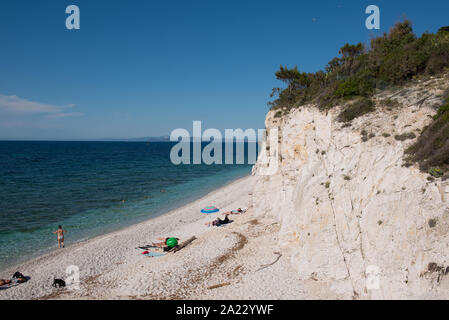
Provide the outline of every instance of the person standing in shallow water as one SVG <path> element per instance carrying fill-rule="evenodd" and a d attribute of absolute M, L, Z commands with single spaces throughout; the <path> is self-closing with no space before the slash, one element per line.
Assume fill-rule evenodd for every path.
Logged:
<path fill-rule="evenodd" d="M 58 248 L 64 248 L 64 232 L 68 232 L 65 230 L 63 230 L 61 225 L 59 225 L 58 230 L 54 232 L 53 233 L 53 234 L 57 234 L 58 244 Z"/>

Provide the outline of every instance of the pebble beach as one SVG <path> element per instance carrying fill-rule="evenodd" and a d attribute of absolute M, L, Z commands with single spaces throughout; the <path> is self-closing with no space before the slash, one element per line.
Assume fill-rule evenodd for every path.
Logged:
<path fill-rule="evenodd" d="M 252 192 L 255 181 L 255 177 L 245 177 L 214 191 L 202 198 L 166 214 L 126 228 L 72 245 L 68 241 L 65 249 L 56 249 L 50 253 L 17 266 L 3 270 L 0 274 L 0 278 L 8 279 L 16 270 L 31 278 L 28 282 L 6 289 L 0 290 L 0 299 L 185 299 L 297 299 L 305 296 L 300 283 L 288 262 L 288 257 L 282 254 L 277 247 L 277 235 L 279 224 L 269 218 L 258 218 L 252 207 Z M 146 257 L 138 247 L 150 244 L 159 238 L 168 236 L 179 237 L 180 243 L 194 236 L 195 240 L 177 253 L 170 252 L 157 257 Z M 245 214 L 230 216 L 232 223 L 218 227 L 209 227 L 204 224 L 222 216 L 221 213 L 239 208 L 248 208 Z M 62 288 L 52 288 L 53 278 L 66 279 L 74 266 L 79 272 L 79 285 Z M 220 208 L 220 212 L 210 215 L 200 214 L 200 208 L 212 204 Z M 162 250 L 152 250 L 163 254 Z"/>

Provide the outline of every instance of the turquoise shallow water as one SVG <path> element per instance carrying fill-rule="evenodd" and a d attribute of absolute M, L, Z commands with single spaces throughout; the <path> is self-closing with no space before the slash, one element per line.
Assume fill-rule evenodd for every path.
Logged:
<path fill-rule="evenodd" d="M 42 254 L 55 247 L 55 237 L 52 233 L 60 223 L 68 232 L 66 239 L 67 244 L 100 235 L 157 216 L 200 197 L 217 188 L 231 181 L 249 174 L 252 166 L 248 164 L 240 165 L 173 165 L 168 157 L 173 143 L 166 142 L 28 142 L 0 142 L 0 269 Z"/>

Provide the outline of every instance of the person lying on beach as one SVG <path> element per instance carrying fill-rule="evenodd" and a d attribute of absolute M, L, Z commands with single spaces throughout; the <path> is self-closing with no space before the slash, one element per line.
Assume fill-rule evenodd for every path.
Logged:
<path fill-rule="evenodd" d="M 28 278 L 23 275 L 23 274 L 19 272 L 15 272 L 12 278 L 12 281 L 18 283 L 23 283 L 28 281 Z"/>
<path fill-rule="evenodd" d="M 19 272 L 15 272 L 11 280 L 1 279 L 0 280 L 0 286 L 8 285 L 9 286 L 18 284 L 22 283 L 27 282 L 29 278 L 24 276 L 24 275 Z"/>
<path fill-rule="evenodd" d="M 233 210 L 229 212 L 226 212 L 222 213 L 223 215 L 238 214 L 242 214 L 246 212 L 246 210 L 242 210 L 241 208 L 236 209 L 238 210 Z"/>
<path fill-rule="evenodd" d="M 11 280 L 1 279 L 0 280 L 0 286 L 11 284 Z"/>
<path fill-rule="evenodd" d="M 227 224 L 232 222 L 233 221 L 229 220 L 228 213 L 223 221 L 219 218 L 211 222 L 206 223 L 207 226 L 219 226 Z"/>
<path fill-rule="evenodd" d="M 61 244 L 63 249 L 64 247 L 64 233 L 68 231 L 64 230 L 63 230 L 61 225 L 59 225 L 58 230 L 57 230 L 52 234 L 57 234 L 58 246 L 58 248 L 61 248 Z"/>
<path fill-rule="evenodd" d="M 171 237 L 167 237 L 169 238 L 158 238 L 158 240 L 163 240 L 163 242 L 153 243 L 151 244 L 156 247 L 161 247 L 161 248 L 166 246 L 167 247 L 170 249 L 173 248 L 178 245 L 179 238 Z"/>

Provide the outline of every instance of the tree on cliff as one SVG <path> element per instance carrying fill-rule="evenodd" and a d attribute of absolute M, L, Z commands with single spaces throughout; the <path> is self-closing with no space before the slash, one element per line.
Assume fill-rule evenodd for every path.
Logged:
<path fill-rule="evenodd" d="M 442 27 L 437 34 L 425 33 L 419 38 L 413 32 L 412 23 L 408 20 L 396 24 L 387 34 L 371 39 L 371 48 L 367 49 L 362 43 L 352 45 L 347 43 L 339 51 L 341 57 L 336 57 L 329 62 L 323 71 L 312 73 L 304 73 L 299 71 L 297 67 L 291 69 L 281 66 L 275 75 L 277 79 L 287 84 L 286 88 L 275 88 L 271 96 L 277 98 L 268 104 L 274 109 L 279 108 L 289 108 L 308 103 L 316 103 L 320 108 L 325 109 L 331 108 L 344 100 L 362 97 L 369 98 L 379 88 L 403 84 L 416 76 L 425 75 L 433 75 L 443 72 L 449 65 L 449 27 Z"/>

